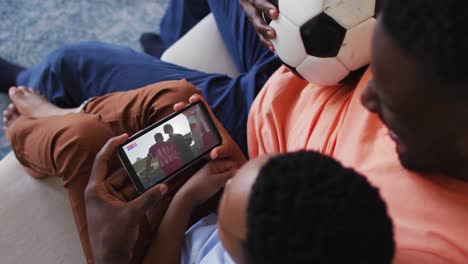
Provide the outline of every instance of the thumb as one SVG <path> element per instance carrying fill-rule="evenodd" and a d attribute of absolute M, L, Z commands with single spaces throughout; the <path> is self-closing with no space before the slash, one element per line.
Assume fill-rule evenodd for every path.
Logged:
<path fill-rule="evenodd" d="M 132 209 L 136 210 L 135 212 L 139 214 L 146 214 L 146 210 L 147 211 L 156 204 L 161 201 L 161 200 L 166 193 L 167 191 L 167 187 L 165 184 L 161 184 L 155 186 L 134 200 L 134 201 L 130 202 L 130 207 L 132 207 Z"/>

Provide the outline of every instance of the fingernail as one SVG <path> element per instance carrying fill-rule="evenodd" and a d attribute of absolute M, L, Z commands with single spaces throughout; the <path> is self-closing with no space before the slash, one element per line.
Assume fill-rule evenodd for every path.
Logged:
<path fill-rule="evenodd" d="M 275 13 L 273 9 L 270 9 L 269 12 L 270 17 L 274 16 Z"/>

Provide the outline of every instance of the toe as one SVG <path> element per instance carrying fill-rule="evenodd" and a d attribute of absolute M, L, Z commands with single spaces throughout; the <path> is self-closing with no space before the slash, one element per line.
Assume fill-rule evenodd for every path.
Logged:
<path fill-rule="evenodd" d="M 19 92 L 22 94 L 26 94 L 28 91 L 27 87 L 23 86 L 19 86 L 17 90 Z"/>
<path fill-rule="evenodd" d="M 19 99 L 20 97 L 24 96 L 26 92 L 25 88 L 20 86 L 21 87 L 16 87 L 10 88 L 9 92 L 9 96 L 15 104 L 15 99 Z"/>
<path fill-rule="evenodd" d="M 39 94 L 39 92 L 35 89 L 29 87 L 27 88 L 30 93 Z"/>
<path fill-rule="evenodd" d="M 16 92 L 18 89 L 18 87 L 10 87 L 9 92 L 8 90 L 9 95 L 11 95 L 15 93 L 16 93 Z"/>
<path fill-rule="evenodd" d="M 18 114 L 19 114 L 19 113 L 15 105 L 13 104 L 9 104 L 9 105 L 7 109 L 13 113 Z"/>
<path fill-rule="evenodd" d="M 3 116 L 4 118 L 8 118 L 10 115 L 10 111 L 6 110 L 3 111 Z"/>

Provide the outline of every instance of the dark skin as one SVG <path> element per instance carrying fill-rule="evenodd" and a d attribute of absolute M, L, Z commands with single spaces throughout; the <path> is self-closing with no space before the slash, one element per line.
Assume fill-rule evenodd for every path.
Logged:
<path fill-rule="evenodd" d="M 268 17 L 273 20 L 275 20 L 278 18 L 279 12 L 277 8 L 271 2 L 264 0 L 239 0 L 239 3 L 246 13 L 250 21 L 251 21 L 258 36 L 263 45 L 264 45 L 272 51 L 274 52 L 274 47 L 270 40 L 275 38 L 276 34 L 275 30 L 267 25 L 262 16 L 262 12 Z"/>
<path fill-rule="evenodd" d="M 443 87 L 454 84 L 440 83 L 433 79 L 417 61 L 400 49 L 387 32 L 380 18 L 374 34 L 372 48 L 372 62 L 373 79 L 362 94 L 362 104 L 370 111 L 378 115 L 382 121 L 390 129 L 390 136 L 396 144 L 396 150 L 402 165 L 409 170 L 425 173 L 442 173 L 468 182 L 468 136 L 466 114 L 468 110 L 465 103 L 458 99 L 447 94 Z"/>

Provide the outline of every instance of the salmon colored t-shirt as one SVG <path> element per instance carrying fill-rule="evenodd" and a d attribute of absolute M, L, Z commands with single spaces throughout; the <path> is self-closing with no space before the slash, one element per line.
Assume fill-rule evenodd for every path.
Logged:
<path fill-rule="evenodd" d="M 248 124 L 248 139 L 249 153 L 251 158 L 267 153 L 278 153 L 309 149 L 318 151 L 342 162 L 345 166 L 352 167 L 364 175 L 376 186 L 380 189 L 381 194 L 386 202 L 395 227 L 395 238 L 398 245 L 394 263 L 468 263 L 468 183 L 442 176 L 419 175 L 405 170 L 399 162 L 394 143 L 388 135 L 388 131 L 376 115 L 370 113 L 360 104 L 360 96 L 371 77 L 371 72 L 367 71 L 356 87 L 343 86 L 331 87 L 322 87 L 310 84 L 298 78 L 283 66 L 270 79 L 257 97 L 251 109 Z"/>

